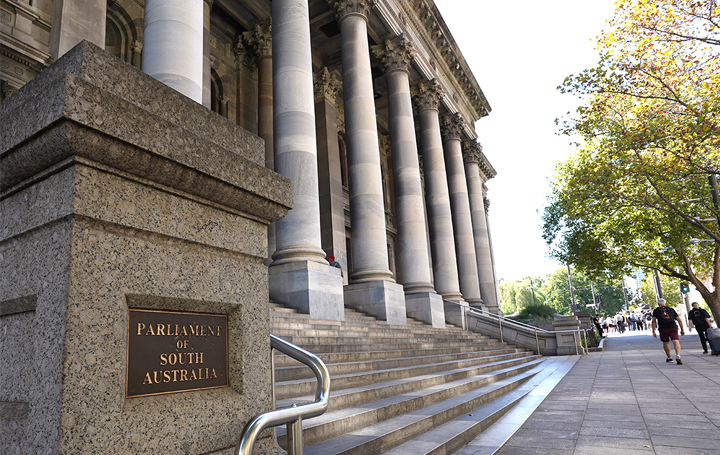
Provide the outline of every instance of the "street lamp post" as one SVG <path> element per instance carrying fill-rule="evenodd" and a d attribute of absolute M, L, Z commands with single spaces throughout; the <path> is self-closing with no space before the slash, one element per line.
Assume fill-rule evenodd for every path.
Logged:
<path fill-rule="evenodd" d="M 572 282 L 570 265 L 568 263 L 567 265 L 568 277 L 570 290 L 571 300 L 571 312 L 573 315 L 575 314 L 576 306 L 573 287 Z"/>
<path fill-rule="evenodd" d="M 653 272 L 654 272 L 654 276 L 656 295 L 656 300 L 658 301 L 663 298 L 663 297 L 660 278 L 657 269 L 654 269 Z"/>

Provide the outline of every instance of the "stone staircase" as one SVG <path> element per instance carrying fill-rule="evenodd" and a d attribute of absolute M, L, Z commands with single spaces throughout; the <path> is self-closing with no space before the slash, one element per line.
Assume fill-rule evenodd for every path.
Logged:
<path fill-rule="evenodd" d="M 378 454 L 385 453 L 418 455 L 424 453 L 451 454 L 467 444 L 501 417 L 528 393 L 528 387 L 520 387 L 542 369 L 544 360 L 539 356 L 476 333 L 470 333 L 451 325 L 441 330 L 408 317 L 408 326 L 393 326 L 351 309 L 345 309 L 345 321 L 339 322 L 314 320 L 280 304 L 270 303 L 272 333 L 317 355 L 326 363 L 331 375 L 331 394 L 329 408 L 325 414 L 303 422 L 304 454 Z M 278 408 L 314 401 L 316 381 L 310 369 L 289 357 L 276 352 L 275 362 L 276 402 Z M 279 445 L 286 447 L 285 427 L 277 427 Z"/>

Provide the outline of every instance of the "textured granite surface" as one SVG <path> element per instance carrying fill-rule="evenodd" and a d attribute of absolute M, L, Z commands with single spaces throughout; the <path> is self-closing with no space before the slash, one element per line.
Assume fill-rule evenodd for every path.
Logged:
<path fill-rule="evenodd" d="M 273 221 L 282 217 L 292 204 L 291 182 L 264 167 L 264 154 L 259 161 L 246 158 L 264 149 L 262 140 L 211 112 L 89 43 L 83 42 L 0 105 L 0 124 L 6 126 L 0 132 L 0 191 L 6 191 L 48 168 L 72 157 L 81 157 L 241 211 L 264 220 Z M 145 99 L 135 90 L 122 91 L 127 79 L 153 96 L 166 95 L 158 108 L 155 98 Z M 195 123 L 184 116 L 197 114 Z M 147 104 L 134 105 L 131 100 L 138 100 Z M 112 84 L 109 77 L 114 77 L 119 83 Z M 169 100 L 176 100 L 176 105 L 168 105 Z M 211 124 L 222 125 L 214 129 Z"/>
<path fill-rule="evenodd" d="M 266 224 L 287 212 L 291 196 L 289 181 L 191 131 L 188 125 L 180 127 L 109 93 L 112 84 L 96 73 L 113 70 L 104 52 L 85 43 L 57 61 L 32 89 L 27 89 L 36 79 L 0 105 L 0 122 L 14 126 L 3 130 L 0 169 L 3 188 L 0 199 L 0 385 L 0 453 L 63 454 L 69 453 L 118 454 L 159 453 L 230 454 L 246 419 L 271 407 L 270 386 L 268 287 L 267 269 L 261 264 L 266 254 Z M 125 399 L 128 307 L 227 314 L 230 387 Z M 173 113 L 189 109 L 181 96 L 171 97 L 157 102 Z M 25 119 L 14 118 L 21 104 L 46 98 L 51 104 L 25 110 Z M 258 443 L 258 453 L 277 453 L 278 447 L 268 438 Z M 81 79 L 64 71 L 78 67 L 83 71 Z M 152 100 L 154 95 L 135 94 L 133 100 Z M 144 91 L 155 91 L 152 81 L 145 81 Z M 108 84 L 103 90 L 85 80 Z"/>
<path fill-rule="evenodd" d="M 61 83 L 65 74 L 79 78 L 118 98 L 140 107 L 152 115 L 166 120 L 196 135 L 204 137 L 222 148 L 227 149 L 259 165 L 265 165 L 264 141 L 260 138 L 199 104 L 121 60 L 88 41 L 82 41 L 27 84 L 16 92 L 22 94 L 14 98 L 10 97 L 0 105 L 0 117 L 6 112 L 15 111 L 19 117 L 23 111 L 33 111 L 25 118 L 52 121 L 63 113 L 62 94 L 57 92 L 44 92 L 50 80 Z M 44 126 L 35 121 L 28 122 L 20 118 L 18 124 L 24 125 L 22 129 L 10 128 L 1 133 L 1 142 L 10 141 L 9 145 L 26 139 Z M 101 121 L 120 135 L 124 133 L 132 135 L 139 131 L 125 131 L 110 118 L 103 117 L 100 106 L 91 106 L 87 113 L 89 120 Z M 34 93 L 34 109 L 28 109 L 27 92 Z"/>

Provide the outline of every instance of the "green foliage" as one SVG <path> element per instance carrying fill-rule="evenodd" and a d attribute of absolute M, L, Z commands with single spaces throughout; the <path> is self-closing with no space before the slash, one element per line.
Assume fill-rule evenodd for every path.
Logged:
<path fill-rule="evenodd" d="M 691 282 L 707 301 L 716 318 L 720 317 L 720 230 L 715 220 L 720 214 L 710 195 L 709 174 L 720 173 L 720 62 L 720 6 L 715 2 L 699 2 L 687 0 L 617 0 L 615 15 L 597 42 L 601 57 L 598 66 L 567 78 L 559 90 L 582 97 L 584 102 L 572 118 L 561 121 L 561 132 L 580 140 L 575 154 L 557 167 L 543 221 L 544 237 L 551 247 L 551 256 L 562 262 L 573 264 L 591 279 L 608 276 L 615 281 L 637 268 L 656 269 L 665 275 Z M 707 243 L 690 244 L 693 238 L 715 240 Z"/>
<path fill-rule="evenodd" d="M 679 290 L 679 280 L 662 275 L 660 275 L 661 286 L 663 297 L 667 302 L 668 306 L 674 307 L 685 303 Z M 641 282 L 641 289 L 644 302 L 649 304 L 652 308 L 656 306 L 657 298 L 653 282 L 652 272 L 647 270 Z"/>
<path fill-rule="evenodd" d="M 532 278 L 535 292 L 535 305 L 545 305 L 552 308 L 554 313 L 566 315 L 571 314 L 570 306 L 571 300 L 569 283 L 566 268 L 559 268 L 542 279 L 537 277 Z M 533 306 L 532 296 L 529 286 L 531 277 L 527 277 L 518 281 L 500 283 L 500 291 L 502 302 L 502 309 L 505 314 L 522 313 L 523 309 Z M 596 293 L 602 295 L 601 313 L 614 313 L 620 310 L 624 303 L 620 281 L 613 285 L 608 279 L 601 277 L 593 282 Z M 585 306 L 593 303 L 591 282 L 584 273 L 572 269 L 573 286 L 576 302 L 582 311 L 590 311 L 594 314 L 594 309 Z"/>
<path fill-rule="evenodd" d="M 535 303 L 544 303 L 546 299 L 544 294 L 539 289 L 543 281 L 540 277 L 527 277 L 521 280 L 509 282 L 501 282 L 499 286 L 501 301 L 501 308 L 504 314 L 513 314 L 517 313 L 523 308 L 533 304 L 533 298 Z M 530 284 L 532 280 L 532 289 Z"/>

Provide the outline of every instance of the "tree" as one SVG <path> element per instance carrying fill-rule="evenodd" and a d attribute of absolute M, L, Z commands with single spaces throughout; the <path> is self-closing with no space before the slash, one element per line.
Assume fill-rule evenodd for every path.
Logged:
<path fill-rule="evenodd" d="M 500 283 L 499 287 L 501 299 L 501 308 L 504 314 L 514 314 L 520 311 L 521 309 L 533 304 L 533 289 L 534 294 L 535 304 L 545 304 L 545 296 L 540 290 L 543 280 L 538 277 L 526 277 L 519 281 L 505 282 Z M 533 288 L 529 288 L 531 279 L 533 283 Z"/>
<path fill-rule="evenodd" d="M 679 290 L 679 280 L 671 278 L 666 276 L 660 275 L 661 286 L 663 297 L 669 306 L 676 306 L 684 304 L 684 299 Z M 655 291 L 655 287 L 653 283 L 653 274 L 649 272 L 644 275 L 644 276 L 641 282 L 641 288 L 644 301 L 652 307 L 657 306 L 657 296 Z"/>
<path fill-rule="evenodd" d="M 720 172 L 720 69 L 720 8 L 716 1 L 664 0 L 618 0 L 614 17 L 596 42 L 601 58 L 598 66 L 566 79 L 559 90 L 580 96 L 585 101 L 573 117 L 561 122 L 561 132 L 580 139 L 575 155 L 558 165 L 543 218 L 545 239 L 551 247 L 551 255 L 560 261 L 573 264 L 593 278 L 608 274 L 615 280 L 639 267 L 659 270 L 662 274 L 691 282 L 705 299 L 717 320 L 720 315 L 720 231 L 715 221 L 720 213 L 709 193 L 708 175 Z M 712 242 L 689 244 L 693 238 L 708 239 Z"/>

